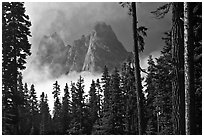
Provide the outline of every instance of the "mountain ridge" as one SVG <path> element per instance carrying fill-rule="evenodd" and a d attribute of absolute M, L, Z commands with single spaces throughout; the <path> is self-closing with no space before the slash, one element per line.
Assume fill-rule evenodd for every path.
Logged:
<path fill-rule="evenodd" d="M 65 46 L 64 42 L 57 32 L 55 32 L 48 36 L 43 36 L 40 42 L 37 54 L 39 63 L 42 66 L 48 65 L 51 71 L 55 78 L 63 74 L 67 74 L 72 71 L 81 72 L 81 71 L 98 72 L 102 72 L 105 65 L 111 70 L 115 67 L 119 67 L 120 64 L 126 60 L 129 54 L 121 43 L 112 29 L 110 25 L 108 25 L 104 22 L 97 22 L 93 28 L 90 34 L 86 35 L 82 35 L 80 39 L 74 40 L 73 44 Z"/>

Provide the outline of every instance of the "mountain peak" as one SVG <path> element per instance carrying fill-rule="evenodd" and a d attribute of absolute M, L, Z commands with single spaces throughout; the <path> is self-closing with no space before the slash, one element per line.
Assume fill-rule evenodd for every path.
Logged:
<path fill-rule="evenodd" d="M 107 38 L 112 39 L 116 39 L 116 36 L 112 29 L 110 25 L 108 25 L 104 22 L 96 22 L 94 26 L 94 30 L 96 34 L 97 37 L 107 39 Z"/>
<path fill-rule="evenodd" d="M 98 22 L 94 25 L 92 33 L 87 36 L 83 35 L 78 39 L 73 42 L 72 46 L 69 45 L 65 46 L 63 41 L 60 37 L 60 35 L 56 32 L 44 37 L 40 44 L 38 53 L 38 57 L 41 63 L 41 67 L 44 64 L 49 65 L 52 71 L 51 72 L 55 77 L 62 74 L 66 74 L 72 71 L 76 71 L 79 72 L 83 71 L 98 72 L 102 72 L 105 65 L 111 70 L 115 67 L 120 65 L 127 57 L 127 52 L 120 41 L 117 38 L 115 34 L 110 25 L 108 25 L 104 22 Z"/>
<path fill-rule="evenodd" d="M 96 22 L 94 26 L 94 30 L 98 31 L 102 31 L 111 29 L 112 30 L 111 26 L 106 24 L 105 22 Z"/>

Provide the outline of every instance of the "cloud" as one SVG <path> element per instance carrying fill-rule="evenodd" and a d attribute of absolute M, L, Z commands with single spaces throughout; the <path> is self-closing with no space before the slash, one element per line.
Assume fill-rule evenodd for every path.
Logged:
<path fill-rule="evenodd" d="M 95 80 L 100 79 L 102 74 L 96 73 L 85 72 L 85 71 L 80 73 L 76 72 L 72 72 L 67 75 L 61 75 L 60 77 L 56 78 L 52 78 L 48 72 L 49 72 L 49 68 L 45 67 L 43 68 L 45 69 L 41 70 L 33 69 L 25 74 L 24 75 L 23 82 L 26 83 L 24 82 L 28 83 L 29 87 L 32 84 L 34 84 L 38 99 L 39 99 L 42 92 L 43 92 L 48 95 L 48 98 L 50 110 L 53 110 L 54 104 L 54 99 L 52 93 L 53 89 L 53 85 L 57 80 L 60 86 L 60 92 L 61 92 L 60 96 L 60 100 L 62 101 L 62 97 L 64 93 L 64 89 L 66 82 L 68 85 L 70 91 L 71 86 L 71 82 L 72 82 L 76 83 L 81 75 L 84 80 L 84 84 L 85 86 L 84 88 L 85 94 L 88 94 L 92 80 Z"/>

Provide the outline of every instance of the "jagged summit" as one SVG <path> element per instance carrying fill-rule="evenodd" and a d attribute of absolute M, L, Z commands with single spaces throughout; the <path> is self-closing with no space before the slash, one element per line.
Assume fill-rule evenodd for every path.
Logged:
<path fill-rule="evenodd" d="M 41 39 L 38 52 L 38 58 L 42 65 L 47 64 L 53 70 L 53 74 L 57 72 L 57 75 L 68 73 L 71 71 L 75 71 L 79 72 L 84 71 L 97 72 L 101 72 L 106 64 L 110 70 L 118 66 L 128 57 L 128 53 L 116 36 L 110 25 L 108 25 L 104 22 L 97 22 L 94 26 L 92 30 L 89 35 L 82 35 L 80 39 L 74 40 L 72 46 L 65 46 L 63 41 L 60 37 L 57 32 L 54 33 L 48 36 L 45 36 Z"/>
<path fill-rule="evenodd" d="M 106 25 L 106 23 L 102 22 L 98 22 L 100 23 L 96 23 L 94 27 L 94 30 L 90 36 L 89 45 L 88 51 L 87 52 L 82 70 L 89 71 L 102 71 L 102 70 L 105 65 L 108 66 L 109 69 L 111 69 L 117 66 L 123 61 L 124 61 L 127 56 L 128 53 L 127 52 L 123 46 L 118 40 L 110 25 Z"/>
<path fill-rule="evenodd" d="M 116 36 L 112 29 L 110 25 L 108 25 L 104 22 L 97 22 L 94 26 L 94 31 L 98 37 L 103 38 L 107 38 L 116 39 Z"/>

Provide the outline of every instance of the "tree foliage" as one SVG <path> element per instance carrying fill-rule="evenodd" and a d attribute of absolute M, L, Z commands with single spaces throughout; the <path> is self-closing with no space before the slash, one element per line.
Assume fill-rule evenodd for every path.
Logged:
<path fill-rule="evenodd" d="M 4 128 L 3 134 L 22 134 L 20 130 L 20 125 L 18 125 L 18 120 L 20 116 L 19 112 L 20 106 L 24 103 L 21 95 L 23 91 L 18 91 L 18 86 L 17 88 L 19 71 L 25 69 L 25 65 L 27 56 L 31 55 L 30 49 L 31 45 L 28 40 L 28 37 L 31 36 L 29 28 L 31 24 L 29 20 L 29 16 L 25 14 L 25 10 L 24 3 L 20 2 L 3 2 L 2 5 L 2 61 L 2 91 L 3 99 L 2 97 L 3 103 L 2 101 L 3 109 L 3 130 Z"/>

